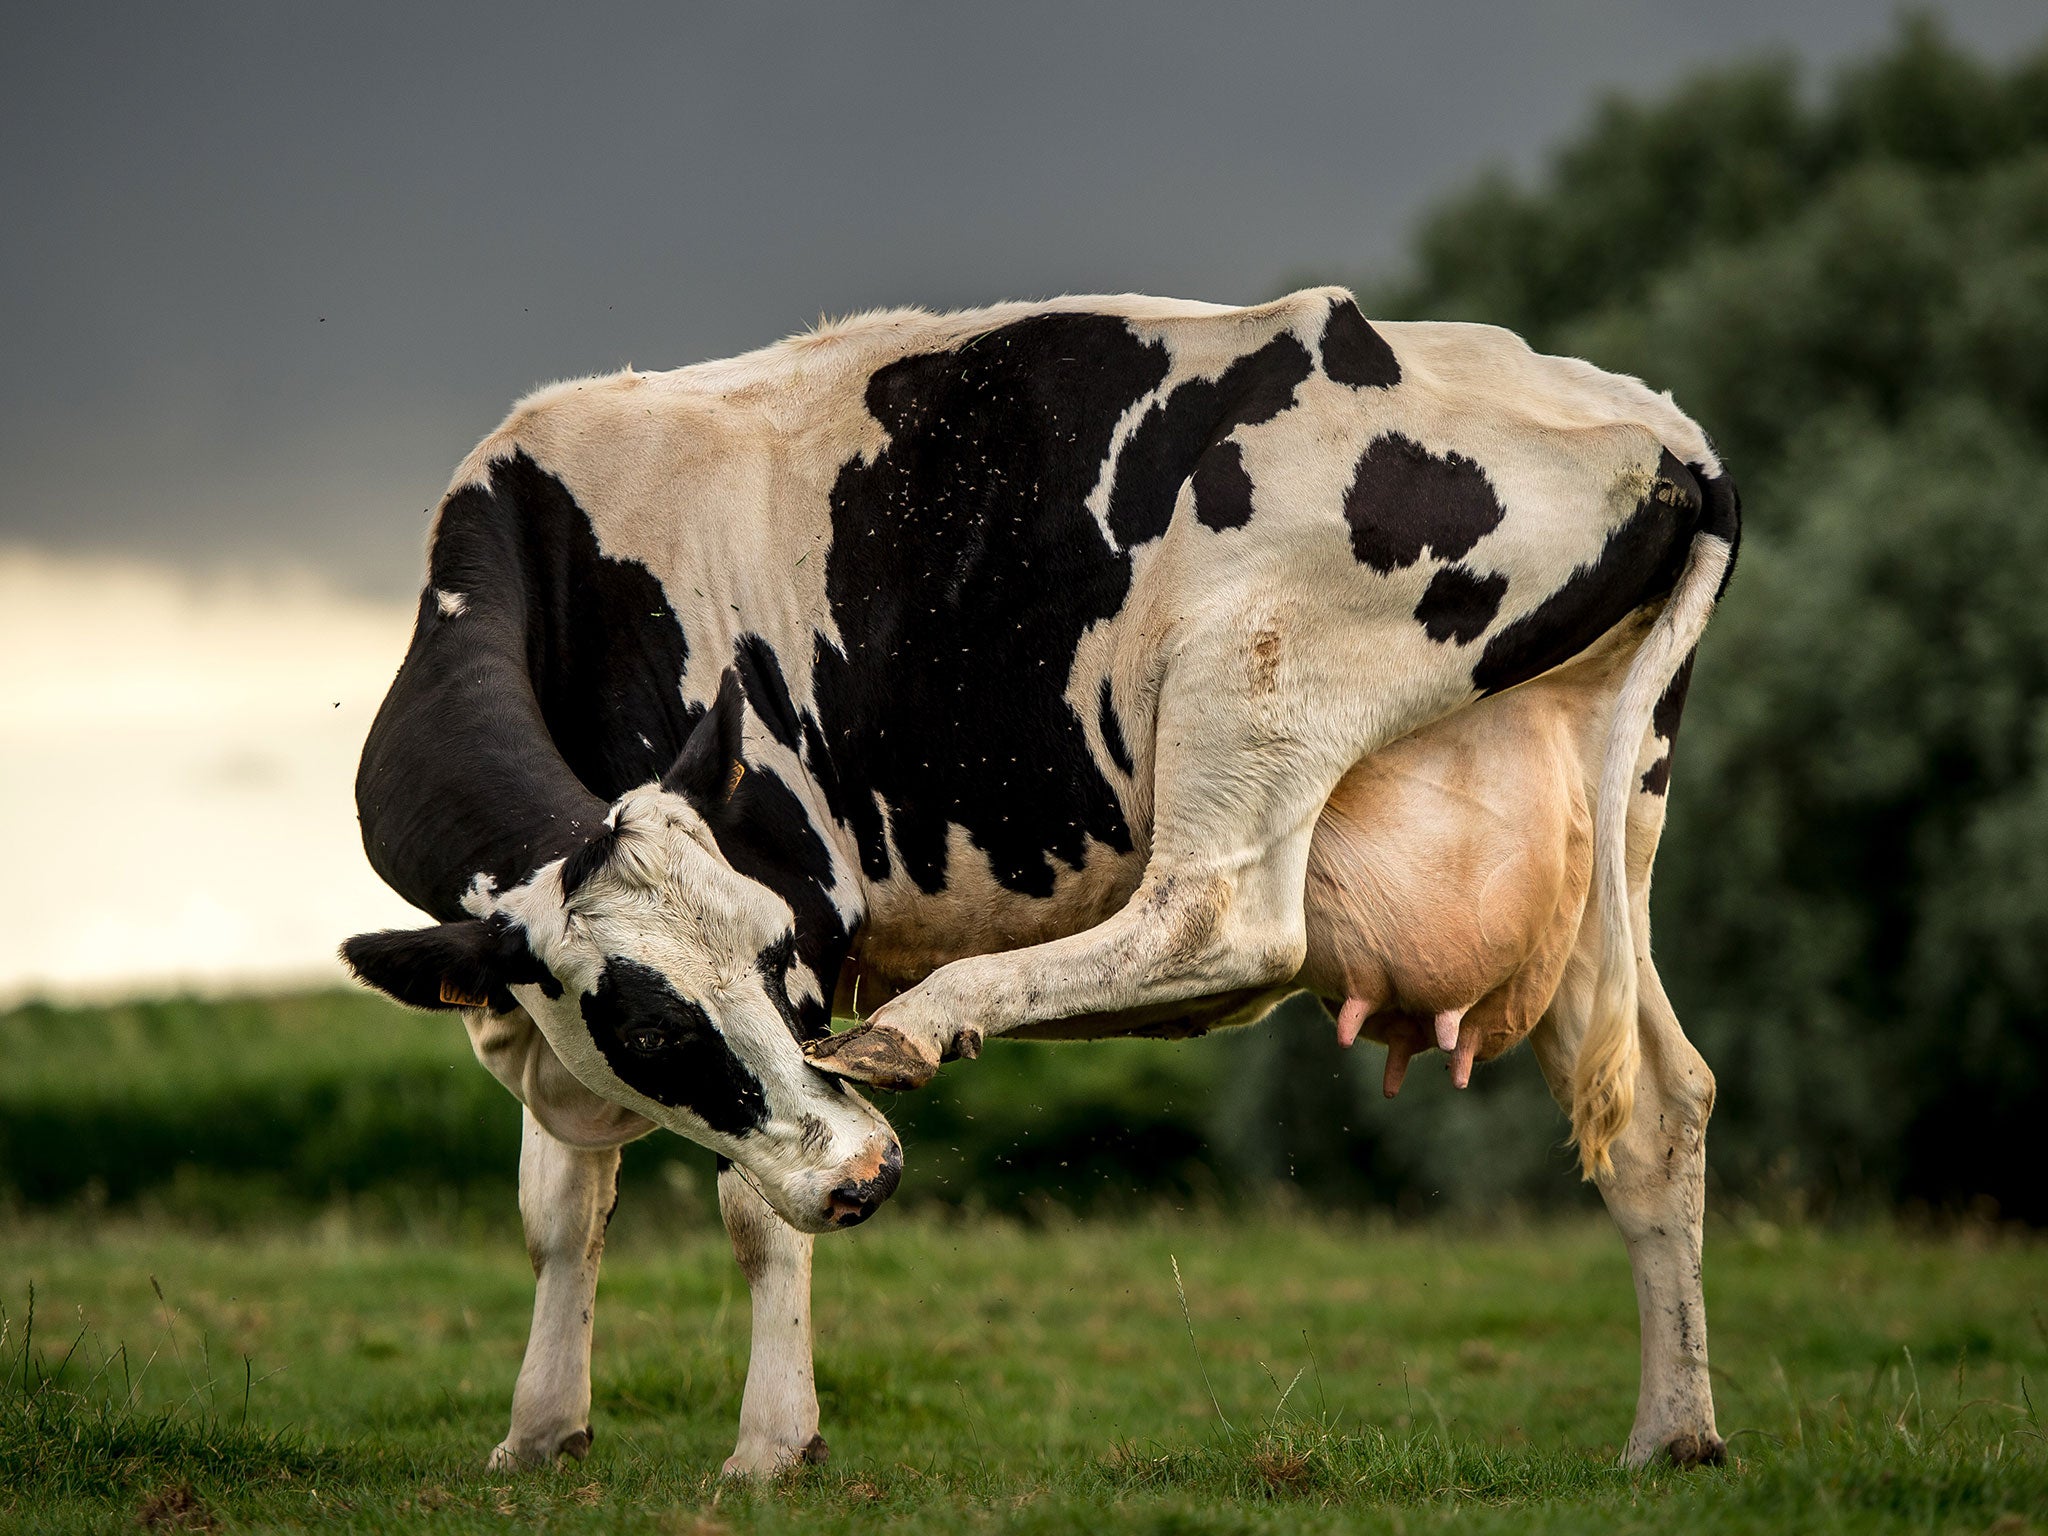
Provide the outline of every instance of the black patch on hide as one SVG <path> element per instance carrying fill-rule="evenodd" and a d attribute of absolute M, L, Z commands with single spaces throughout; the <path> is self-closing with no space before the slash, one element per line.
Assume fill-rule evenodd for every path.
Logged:
<path fill-rule="evenodd" d="M 756 633 L 741 635 L 735 645 L 734 664 L 747 701 L 775 739 L 791 751 L 798 750 L 800 730 L 798 715 L 780 661 L 767 641 Z"/>
<path fill-rule="evenodd" d="M 1334 301 L 1320 343 L 1323 372 L 1335 382 L 1349 386 L 1389 388 L 1401 382 L 1401 370 L 1391 347 L 1364 317 L 1354 301 L 1347 297 Z"/>
<path fill-rule="evenodd" d="M 1216 529 L 1239 526 L 1250 519 L 1250 485 L 1236 444 L 1223 442 L 1238 427 L 1268 422 L 1291 404 L 1297 386 L 1314 371 L 1308 351 L 1293 335 L 1283 334 L 1229 365 L 1216 379 L 1193 379 L 1176 387 L 1164 400 L 1152 406 L 1122 446 L 1108 512 L 1110 531 L 1125 549 L 1161 536 L 1169 525 L 1180 486 L 1193 470 L 1200 520 Z M 1203 463 L 1210 452 L 1221 452 L 1227 461 L 1205 476 Z"/>
<path fill-rule="evenodd" d="M 619 956 L 608 959 L 596 990 L 580 997 L 580 1011 L 596 1046 L 622 1082 L 660 1104 L 693 1112 L 715 1131 L 740 1137 L 763 1126 L 767 1115 L 763 1085 L 734 1054 L 704 1008 L 676 993 L 659 971 Z"/>
<path fill-rule="evenodd" d="M 1241 444 L 1227 440 L 1204 454 L 1197 464 L 1192 479 L 1197 521 L 1215 531 L 1221 532 L 1248 525 L 1252 514 L 1253 483 L 1243 463 Z"/>
<path fill-rule="evenodd" d="M 1054 890 L 1053 859 L 1079 869 L 1091 838 L 1121 852 L 1133 846 L 1118 799 L 1089 753 L 1083 724 L 1063 696 L 1077 647 L 1087 628 L 1119 612 L 1130 590 L 1130 556 L 1109 544 L 1084 502 L 1099 480 L 1117 421 L 1166 376 L 1167 354 L 1111 315 L 1055 314 L 1030 317 L 946 351 L 899 359 L 871 376 L 866 405 L 891 438 L 871 464 L 856 456 L 843 465 L 834 488 L 826 588 L 844 651 L 818 636 L 813 678 L 820 718 L 806 730 L 806 761 L 840 822 L 852 831 L 870 879 L 891 874 L 879 794 L 907 873 L 924 891 L 938 892 L 946 882 L 948 824 L 962 825 L 1008 889 L 1043 897 Z M 1127 506 L 1170 504 L 1209 431 L 1181 464 L 1151 459 L 1164 486 L 1124 491 Z"/>
<path fill-rule="evenodd" d="M 1508 584 L 1506 577 L 1497 573 L 1478 574 L 1461 565 L 1448 565 L 1438 571 L 1418 603 L 1413 615 L 1432 641 L 1468 644 L 1477 639 L 1495 619 Z"/>
<path fill-rule="evenodd" d="M 1111 681 L 1106 675 L 1101 681 L 1098 703 L 1099 725 L 1105 749 L 1115 767 L 1128 779 L 1134 772 L 1134 763 L 1124 738 L 1114 705 Z"/>
<path fill-rule="evenodd" d="M 1482 468 L 1474 461 L 1453 451 L 1439 457 L 1398 432 L 1376 438 L 1360 457 L 1343 505 L 1355 559 L 1383 574 L 1414 564 L 1426 550 L 1445 561 L 1461 560 L 1480 539 L 1498 527 L 1506 514 Z"/>
<path fill-rule="evenodd" d="M 687 656 L 682 630 L 657 579 L 637 561 L 611 559 L 599 550 L 587 517 L 560 482 L 522 452 L 492 465 L 488 484 L 458 490 L 441 509 L 412 643 L 367 738 L 356 784 L 364 846 L 374 868 L 400 895 L 444 920 L 464 916 L 460 898 L 480 871 L 506 891 L 599 832 L 610 799 L 657 776 L 676 754 L 695 719 L 677 692 Z M 464 612 L 442 615 L 434 591 L 463 594 Z"/>
<path fill-rule="evenodd" d="M 1675 752 L 1676 740 L 1697 652 L 1696 649 L 1685 658 L 1660 697 L 1653 711 L 1652 726 L 1653 734 L 1665 743 L 1664 752 L 1641 777 L 1641 790 L 1661 797 L 1667 793 Z"/>
<path fill-rule="evenodd" d="M 1741 502 L 1739 493 L 1732 480 L 1726 473 L 1708 474 L 1702 465 L 1688 465 L 1687 469 L 1701 488 L 1703 507 L 1700 517 L 1699 532 L 1724 539 L 1730 546 L 1729 558 L 1716 594 L 1717 601 L 1724 596 L 1734 574 L 1741 543 Z"/>
<path fill-rule="evenodd" d="M 1661 457 L 1656 484 L 1625 522 L 1609 534 L 1597 558 L 1576 568 L 1562 585 L 1533 610 L 1503 627 L 1489 639 L 1473 672 L 1473 683 L 1483 694 L 1499 692 L 1538 675 L 1584 651 L 1631 612 L 1670 596 L 1700 520 L 1701 494 L 1695 478 L 1667 451 Z"/>
<path fill-rule="evenodd" d="M 793 969 L 798 957 L 796 935 L 791 932 L 762 950 L 756 960 L 756 968 L 762 978 L 765 991 L 794 1038 L 801 1043 L 822 1038 L 831 1033 L 828 1003 L 796 1003 L 791 982 Z"/>

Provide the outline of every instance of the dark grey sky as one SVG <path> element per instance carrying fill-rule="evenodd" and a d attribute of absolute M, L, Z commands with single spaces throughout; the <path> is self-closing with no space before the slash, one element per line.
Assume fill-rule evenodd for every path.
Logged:
<path fill-rule="evenodd" d="M 1652 91 L 1688 69 L 1762 48 L 1788 49 L 1821 67 L 1884 42 L 1892 8 L 1859 0 L 1338 4 L 1334 1 L 1013 4 L 429 5 L 48 5 L 18 8 L 0 59 L 0 541 L 170 559 L 190 566 L 300 564 L 363 590 L 397 594 L 417 585 L 422 515 L 465 450 L 535 381 L 620 365 L 671 366 L 773 340 L 826 311 L 902 302 L 954 305 L 1067 291 L 1144 290 L 1223 300 L 1257 300 L 1294 275 L 1353 275 L 1394 264 L 1420 207 L 1490 162 L 1529 168 L 1603 90 Z M 2041 0 L 1957 0 L 1936 6 L 1955 36 L 1994 56 L 2048 32 Z"/>

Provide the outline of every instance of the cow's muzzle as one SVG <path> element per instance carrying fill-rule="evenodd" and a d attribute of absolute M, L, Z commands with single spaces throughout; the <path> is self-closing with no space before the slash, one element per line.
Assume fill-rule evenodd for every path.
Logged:
<path fill-rule="evenodd" d="M 892 1139 L 881 1148 L 865 1154 L 846 1169 L 848 1176 L 828 1193 L 826 1204 L 826 1221 L 830 1227 L 845 1228 L 855 1226 L 868 1219 L 895 1190 L 900 1182 L 903 1163 L 900 1145 Z"/>

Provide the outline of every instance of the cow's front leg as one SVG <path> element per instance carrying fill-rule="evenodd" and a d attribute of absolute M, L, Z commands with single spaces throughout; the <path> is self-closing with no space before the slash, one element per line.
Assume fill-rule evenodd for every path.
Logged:
<path fill-rule="evenodd" d="M 561 1453 L 581 1460 L 592 1442 L 590 1365 L 595 1296 L 606 1228 L 614 1205 L 620 1154 L 617 1146 L 594 1150 L 569 1146 L 544 1130 L 530 1109 L 524 1109 L 519 1196 L 526 1241 L 536 1277 L 536 1301 L 529 1342 L 515 1390 L 510 1432 L 488 1459 L 492 1471 L 549 1465 Z"/>
<path fill-rule="evenodd" d="M 818 1432 L 819 1413 L 814 1380 L 811 1326 L 811 1270 L 813 1237 L 796 1231 L 777 1216 L 735 1166 L 724 1164 L 718 1178 L 719 1203 L 734 1254 L 751 1291 L 751 1348 L 736 1450 L 722 1468 L 728 1476 L 771 1476 L 799 1463 L 823 1463 L 827 1458 L 827 1444 Z"/>
<path fill-rule="evenodd" d="M 1702 1267 L 1705 1132 L 1715 1093 L 1714 1077 L 1682 1031 L 1653 967 L 1646 959 L 1638 969 L 1642 1059 L 1631 1122 L 1610 1149 L 1614 1169 L 1596 1182 L 1623 1235 L 1633 1271 L 1641 1331 L 1641 1374 L 1637 1415 L 1623 1456 L 1629 1466 L 1642 1466 L 1662 1455 L 1681 1466 L 1721 1464 L 1726 1446 L 1717 1432 L 1709 1373 Z M 1589 974 L 1576 965 L 1532 1043 L 1554 1096 L 1569 1113 L 1577 1036 L 1591 991 Z M 1639 906 L 1637 933 L 1647 933 L 1647 912 Z"/>

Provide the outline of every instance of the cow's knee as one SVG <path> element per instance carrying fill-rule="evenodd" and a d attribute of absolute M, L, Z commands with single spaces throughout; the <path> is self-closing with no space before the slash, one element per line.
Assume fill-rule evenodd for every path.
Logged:
<path fill-rule="evenodd" d="M 1306 920 L 1300 901 L 1271 900 L 1255 879 L 1202 872 L 1168 872 L 1146 886 L 1132 904 L 1140 914 L 1136 961 L 1159 980 L 1198 977 L 1210 991 L 1225 991 L 1269 986 L 1286 982 L 1299 973 L 1307 954 Z"/>
<path fill-rule="evenodd" d="M 1716 1100 L 1717 1084 L 1714 1075 L 1702 1056 L 1681 1036 L 1679 1042 L 1683 1049 L 1679 1059 L 1662 1070 L 1660 1085 L 1667 1100 L 1686 1128 L 1694 1135 L 1703 1137 Z"/>
<path fill-rule="evenodd" d="M 1654 1187 L 1668 1185 L 1682 1175 L 1703 1173 L 1704 1141 L 1716 1094 L 1715 1078 L 1702 1057 L 1676 1030 L 1667 1034 L 1645 1033 L 1633 1115 L 1613 1150 L 1622 1182 L 1647 1183 Z"/>

